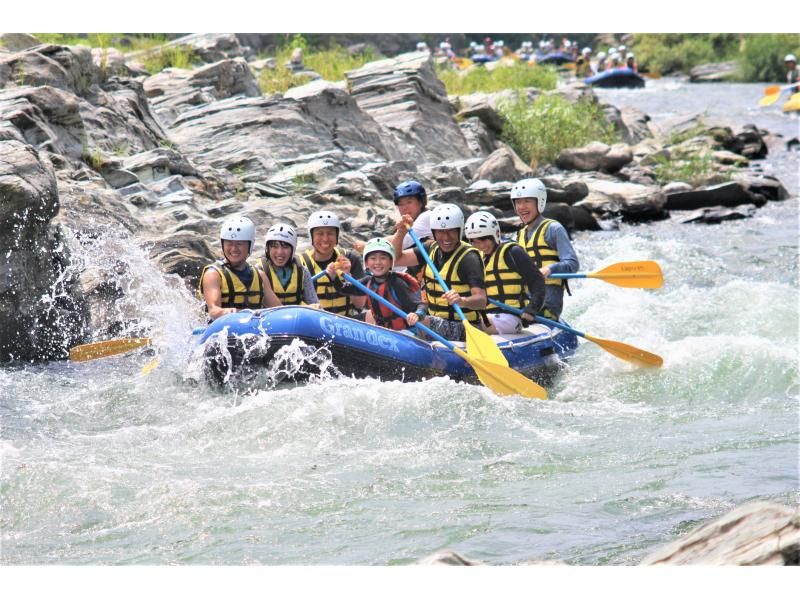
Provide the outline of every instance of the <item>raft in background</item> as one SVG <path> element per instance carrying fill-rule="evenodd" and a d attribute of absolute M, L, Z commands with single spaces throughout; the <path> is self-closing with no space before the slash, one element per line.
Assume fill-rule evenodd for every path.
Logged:
<path fill-rule="evenodd" d="M 608 88 L 641 88 L 645 86 L 645 80 L 640 75 L 630 68 L 625 67 L 605 70 L 597 74 L 584 79 L 584 83 L 595 87 Z"/>
<path fill-rule="evenodd" d="M 344 376 L 385 380 L 418 381 L 439 376 L 448 376 L 454 379 L 474 383 L 478 382 L 474 369 L 453 351 L 436 342 L 430 343 L 410 335 L 316 309 L 298 306 L 285 306 L 253 311 L 246 310 L 224 316 L 193 333 L 204 358 L 204 374 L 209 383 L 221 385 L 235 378 L 240 372 L 251 374 L 269 370 L 278 352 L 298 340 L 304 343 L 308 356 L 324 350 L 324 358 L 302 359 L 296 371 L 281 373 L 282 378 L 300 382 L 321 373 L 320 363 L 329 363 Z M 578 344 L 578 337 L 573 333 L 536 324 L 531 326 L 521 334 L 498 337 L 498 344 L 510 367 L 533 380 L 546 383 L 564 365 L 564 360 L 573 354 Z"/>
<path fill-rule="evenodd" d="M 553 65 L 560 66 L 566 64 L 575 62 L 572 55 L 562 52 L 553 52 L 543 55 L 537 55 L 535 60 L 538 65 Z"/>

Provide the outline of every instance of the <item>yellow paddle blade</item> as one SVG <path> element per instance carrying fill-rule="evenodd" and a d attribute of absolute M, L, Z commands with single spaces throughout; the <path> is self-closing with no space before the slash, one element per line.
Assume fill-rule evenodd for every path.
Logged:
<path fill-rule="evenodd" d="M 149 362 L 142 368 L 141 373 L 143 376 L 151 373 L 160 363 L 158 357 Z"/>
<path fill-rule="evenodd" d="M 800 93 L 796 93 L 791 95 L 788 101 L 783 104 L 782 109 L 783 112 L 800 111 Z"/>
<path fill-rule="evenodd" d="M 454 351 L 466 361 L 475 371 L 480 381 L 497 395 L 504 396 L 520 396 L 545 400 L 548 398 L 546 390 L 520 373 L 508 367 L 486 361 L 469 355 L 455 346 Z"/>
<path fill-rule="evenodd" d="M 619 358 L 644 367 L 661 367 L 663 364 L 663 359 L 657 355 L 618 341 L 611 340 L 595 337 L 585 334 L 584 338 L 597 344 L 608 352 Z"/>
<path fill-rule="evenodd" d="M 466 334 L 466 347 L 469 354 L 485 361 L 508 367 L 507 360 L 502 352 L 491 336 L 483 331 L 476 328 L 466 320 L 462 320 Z"/>
<path fill-rule="evenodd" d="M 139 347 L 150 345 L 152 341 L 148 338 L 126 338 L 122 339 L 115 339 L 80 345 L 71 348 L 69 352 L 69 359 L 73 361 L 85 361 L 112 356 L 130 351 Z"/>
<path fill-rule="evenodd" d="M 617 286 L 629 288 L 661 288 L 663 284 L 663 274 L 657 262 L 653 261 L 632 261 L 613 264 L 599 271 L 587 274 L 587 278 L 599 278 Z"/>
<path fill-rule="evenodd" d="M 764 97 L 759 100 L 759 106 L 767 106 L 771 105 L 777 101 L 780 97 L 780 93 L 775 93 Z"/>

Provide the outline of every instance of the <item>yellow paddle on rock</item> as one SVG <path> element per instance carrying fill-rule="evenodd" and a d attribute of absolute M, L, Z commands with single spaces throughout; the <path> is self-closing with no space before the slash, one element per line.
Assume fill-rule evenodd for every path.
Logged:
<path fill-rule="evenodd" d="M 507 366 L 488 361 L 465 352 L 421 323 L 415 325 L 433 338 L 452 350 L 468 363 L 473 369 L 481 382 L 496 394 L 502 396 L 521 396 L 529 398 L 548 399 L 546 390 L 525 376 Z M 345 279 L 375 300 L 405 319 L 408 315 L 400 309 L 347 273 L 341 273 Z"/>
<path fill-rule="evenodd" d="M 79 345 L 72 347 L 69 351 L 69 360 L 78 362 L 87 361 L 121 354 L 151 344 L 151 339 L 147 338 L 122 338 Z"/>
<path fill-rule="evenodd" d="M 663 287 L 663 274 L 657 262 L 653 261 L 631 261 L 613 264 L 596 272 L 584 273 L 573 273 L 551 274 L 548 278 L 566 279 L 583 278 L 597 278 L 620 287 L 633 288 L 643 288 L 650 289 Z"/>
<path fill-rule="evenodd" d="M 501 365 L 508 368 L 508 362 L 494 340 L 486 333 L 474 327 L 467 319 L 459 305 L 455 303 L 454 308 L 461 319 L 465 330 L 467 352 L 478 357 L 483 360 Z M 421 254 L 430 268 L 444 292 L 448 292 L 449 288 L 431 259 L 423 245 L 412 229 L 408 229 L 408 233 L 419 249 Z"/>

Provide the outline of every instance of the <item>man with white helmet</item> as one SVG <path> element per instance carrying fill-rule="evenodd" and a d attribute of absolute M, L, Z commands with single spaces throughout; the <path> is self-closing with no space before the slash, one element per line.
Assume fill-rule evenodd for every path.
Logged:
<path fill-rule="evenodd" d="M 272 226 L 267 232 L 265 246 L 265 254 L 256 262 L 256 268 L 265 273 L 273 291 L 283 305 L 308 305 L 314 307 L 319 307 L 317 294 L 309 272 L 296 255 L 297 235 L 295 230 L 290 224 L 279 223 Z"/>
<path fill-rule="evenodd" d="M 530 324 L 542 308 L 545 294 L 545 281 L 541 273 L 525 250 L 517 242 L 501 241 L 500 228 L 496 218 L 490 212 L 478 211 L 467 219 L 465 227 L 465 236 L 483 255 L 485 281 L 487 297 L 518 309 L 524 310 L 523 319 Z M 487 314 L 491 324 L 484 329 L 491 334 L 513 334 L 521 331 L 522 323 L 520 317 L 490 303 L 487 307 Z"/>
<path fill-rule="evenodd" d="M 426 313 L 426 305 L 421 296 L 419 282 L 408 273 L 392 271 L 395 253 L 394 246 L 384 238 L 375 238 L 366 243 L 363 256 L 368 273 L 360 282 L 397 307 L 408 314 L 406 318 L 401 317 L 366 294 L 354 285 L 348 282 L 343 284 L 339 279 L 338 270 L 350 274 L 350 261 L 345 259 L 328 265 L 327 272 L 339 292 L 348 295 L 365 297 L 368 308 L 365 322 L 400 331 L 415 325 Z"/>
<path fill-rule="evenodd" d="M 424 266 L 423 278 L 428 304 L 428 317 L 422 322 L 448 340 L 465 340 L 465 330 L 453 306 L 458 303 L 470 323 L 481 325 L 485 317 L 482 312 L 486 307 L 486 297 L 483 266 L 479 251 L 461 240 L 464 224 L 464 217 L 460 208 L 453 204 L 443 204 L 431 210 L 430 221 L 433 239 L 423 245 L 450 290 L 445 292 L 428 265 L 418 247 L 402 251 L 403 240 L 412 223 L 410 215 L 404 215 L 398 225 L 397 232 L 391 241 L 396 253 L 395 266 Z"/>
<path fill-rule="evenodd" d="M 630 69 L 634 72 L 638 72 L 638 66 L 635 60 L 635 54 L 631 52 L 627 54 L 625 66 Z"/>
<path fill-rule="evenodd" d="M 264 274 L 251 267 L 247 261 L 255 242 L 255 226 L 249 218 L 242 216 L 235 216 L 225 220 L 221 228 L 220 235 L 223 258 L 205 267 L 201 273 L 198 294 L 204 302 L 210 320 L 214 320 L 224 315 L 236 312 L 240 309 L 254 309 L 279 306 L 280 302 L 272 290 Z"/>
<path fill-rule="evenodd" d="M 563 292 L 565 288 L 569 291 L 566 280 L 558 279 L 548 279 L 549 274 L 578 272 L 579 262 L 566 230 L 558 221 L 546 218 L 542 214 L 546 206 L 547 190 L 540 179 L 533 178 L 519 181 L 512 186 L 511 199 L 515 213 L 520 217 L 524 226 L 518 233 L 517 242 L 522 245 L 540 270 L 546 281 L 545 301 L 541 314 L 550 319 L 558 319 L 563 309 Z"/>
<path fill-rule="evenodd" d="M 794 54 L 787 54 L 784 59 L 784 62 L 789 70 L 787 74 L 787 83 L 794 86 L 789 90 L 792 94 L 800 92 L 800 74 L 797 64 L 797 60 Z"/>
<path fill-rule="evenodd" d="M 606 53 L 601 51 L 597 55 L 597 63 L 595 69 L 597 73 L 605 71 L 607 67 L 606 57 L 607 58 Z"/>
<path fill-rule="evenodd" d="M 340 223 L 338 216 L 328 210 L 322 210 L 312 213 L 309 217 L 307 225 L 308 232 L 312 247 L 302 255 L 302 261 L 312 275 L 325 271 L 329 263 L 345 258 L 351 262 L 353 276 L 360 279 L 364 274 L 361 258 L 354 252 L 350 250 L 346 251 L 338 246 Z M 320 305 L 324 310 L 341 315 L 351 317 L 358 317 L 365 304 L 365 297 L 351 297 L 338 293 L 328 276 L 323 276 L 316 280 L 316 290 Z"/>

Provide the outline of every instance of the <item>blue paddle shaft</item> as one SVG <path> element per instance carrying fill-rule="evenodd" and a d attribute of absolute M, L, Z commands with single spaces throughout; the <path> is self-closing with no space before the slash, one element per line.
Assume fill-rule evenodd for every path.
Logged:
<path fill-rule="evenodd" d="M 371 297 L 401 317 L 406 318 L 408 314 L 404 312 L 398 307 L 391 303 L 350 275 L 346 273 L 342 273 L 344 278 L 363 292 L 367 293 Z M 453 344 L 427 327 L 420 323 L 415 325 L 431 337 L 437 340 L 452 350 L 455 348 Z"/>
<path fill-rule="evenodd" d="M 322 276 L 327 274 L 327 272 L 326 270 L 322 270 L 322 271 L 316 274 L 311 278 L 312 282 L 316 282 L 316 280 L 317 280 L 322 277 Z"/>
<path fill-rule="evenodd" d="M 436 279 L 446 293 L 450 290 L 442 278 L 438 270 L 430 258 L 422 243 L 411 228 L 408 233 L 419 249 L 423 257 L 432 271 Z M 466 317 L 458 304 L 454 304 L 453 307 L 462 320 L 466 320 Z"/>
<path fill-rule="evenodd" d="M 585 333 L 576 330 L 565 324 L 536 315 L 534 318 L 535 321 L 546 325 L 556 327 L 575 334 L 582 337 L 585 337 Z M 508 305 L 493 299 L 488 299 L 489 302 L 507 311 L 521 316 L 524 312 L 520 309 Z"/>

